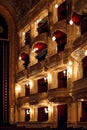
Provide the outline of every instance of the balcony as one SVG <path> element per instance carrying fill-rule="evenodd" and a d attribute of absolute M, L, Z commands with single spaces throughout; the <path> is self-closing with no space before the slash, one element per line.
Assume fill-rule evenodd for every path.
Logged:
<path fill-rule="evenodd" d="M 58 88 L 54 88 L 56 89 L 52 89 L 48 91 L 48 99 L 52 102 L 67 102 L 71 101 L 71 97 L 70 97 L 67 89 L 65 88 L 60 88 L 62 89 Z"/>
<path fill-rule="evenodd" d="M 53 127 L 53 123 L 51 122 L 41 122 L 35 121 L 31 121 L 29 122 L 19 122 L 17 123 L 17 127 L 20 127 L 18 128 L 25 126 L 27 128 L 28 128 L 32 129 L 30 128 L 34 129 L 32 128 L 36 129 L 40 129 L 38 128 L 43 129 L 49 128 L 48 129 Z"/>
<path fill-rule="evenodd" d="M 32 104 L 37 104 L 39 101 L 47 99 L 47 93 L 46 92 L 42 92 L 42 93 L 31 94 L 29 97 L 29 102 L 32 106 Z"/>
<path fill-rule="evenodd" d="M 54 67 L 59 64 L 62 59 L 62 53 L 61 55 L 57 53 L 57 54 L 54 55 L 49 57 L 47 60 L 47 62 L 48 68 Z"/>
<path fill-rule="evenodd" d="M 16 102 L 17 105 L 20 106 L 25 103 L 29 102 L 29 97 L 23 96 L 24 97 L 19 97 Z"/>
<path fill-rule="evenodd" d="M 16 81 L 17 82 L 24 79 L 25 77 L 25 70 L 21 71 L 17 73 L 16 74 L 16 79 L 15 77 Z"/>
<path fill-rule="evenodd" d="M 80 47 L 81 45 L 84 46 L 86 44 L 87 40 L 87 32 L 85 33 L 76 39 L 73 43 L 73 51 Z"/>
<path fill-rule="evenodd" d="M 84 79 L 80 79 L 74 82 L 73 81 L 73 85 L 70 91 L 72 93 L 72 97 L 73 96 L 78 99 L 82 99 L 87 98 L 87 78 L 82 78 Z"/>
<path fill-rule="evenodd" d="M 28 68 L 28 74 L 31 76 L 36 74 L 40 72 L 41 72 L 42 68 L 40 61 L 39 63 L 37 63 L 33 65 Z"/>
<path fill-rule="evenodd" d="M 40 93 L 30 94 L 27 98 L 26 96 L 20 97 L 17 99 L 16 103 L 19 107 L 20 106 L 25 103 L 29 102 L 29 104 L 34 105 L 32 104 L 37 104 L 39 101 L 47 99 L 47 93 L 45 92 Z"/>
<path fill-rule="evenodd" d="M 64 33 L 67 33 L 67 28 L 66 24 L 67 26 L 66 20 L 61 20 L 63 21 L 58 21 L 54 24 L 53 24 L 51 32 L 54 33 L 56 29 L 57 30 L 63 30 Z"/>

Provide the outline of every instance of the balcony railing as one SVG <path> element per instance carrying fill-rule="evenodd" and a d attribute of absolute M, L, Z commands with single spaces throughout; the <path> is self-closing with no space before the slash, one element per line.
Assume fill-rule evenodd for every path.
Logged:
<path fill-rule="evenodd" d="M 28 73 L 29 75 L 33 75 L 36 74 L 42 70 L 42 67 L 40 62 L 38 63 L 37 63 L 33 65 L 28 68 Z"/>
<path fill-rule="evenodd" d="M 82 78 L 84 79 L 80 79 L 74 82 L 73 81 L 73 85 L 70 91 L 71 91 L 72 95 L 79 99 L 82 98 L 87 98 L 87 78 Z M 84 93 L 84 94 L 83 95 L 83 93 Z"/>
<path fill-rule="evenodd" d="M 73 51 L 80 47 L 81 45 L 85 45 L 87 41 L 87 32 L 85 33 L 76 39 L 73 43 Z"/>
<path fill-rule="evenodd" d="M 21 71 L 17 73 L 16 74 L 16 79 L 15 77 L 16 82 L 17 82 L 24 79 L 25 77 L 25 70 L 24 70 L 22 71 Z"/>
<path fill-rule="evenodd" d="M 42 92 L 42 93 L 31 94 L 29 97 L 29 103 L 31 104 L 35 104 L 42 100 L 48 99 L 47 98 L 47 93 L 46 92 Z"/>
<path fill-rule="evenodd" d="M 25 103 L 29 102 L 29 97 L 23 96 L 24 97 L 19 97 L 16 102 L 17 105 L 19 106 Z"/>
<path fill-rule="evenodd" d="M 52 89 L 48 91 L 48 99 L 53 102 L 66 102 L 72 99 L 71 98 L 69 95 L 68 90 L 67 88 L 54 88 L 56 89 Z"/>
<path fill-rule="evenodd" d="M 48 129 L 53 127 L 53 123 L 52 122 L 38 122 L 38 121 L 30 121 L 30 122 L 18 122 L 17 125 L 19 128 L 24 126 L 29 129 L 30 128 L 30 129 L 33 129 L 34 128 L 35 129 L 36 128 L 36 129 L 39 129 L 40 128 L 41 130 L 45 128 L 48 128 Z M 42 129 L 41 128 L 42 128 Z"/>
<path fill-rule="evenodd" d="M 59 62 L 62 60 L 62 54 L 61 57 L 58 53 L 54 55 L 49 57 L 47 61 L 49 62 L 47 62 L 48 68 L 53 67 L 55 67 L 58 63 Z"/>
<path fill-rule="evenodd" d="M 58 53 L 54 55 L 49 57 L 43 61 L 41 62 L 39 62 L 27 68 L 27 74 L 31 76 L 36 74 L 40 72 L 41 72 L 43 67 L 48 67 L 49 68 L 54 67 L 59 64 L 62 59 L 62 53 L 60 56 Z M 16 74 L 16 82 L 17 82 L 24 79 L 26 76 L 25 70 L 24 70 L 22 71 L 21 71 L 17 73 Z"/>

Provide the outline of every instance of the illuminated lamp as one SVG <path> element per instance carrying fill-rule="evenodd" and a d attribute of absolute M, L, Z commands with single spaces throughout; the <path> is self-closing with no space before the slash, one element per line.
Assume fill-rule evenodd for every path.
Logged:
<path fill-rule="evenodd" d="M 21 59 L 25 62 L 23 64 L 26 69 L 29 63 L 29 55 L 26 53 L 21 53 Z"/>
<path fill-rule="evenodd" d="M 79 25 L 81 22 L 84 16 L 81 15 L 74 12 L 72 15 L 71 21 L 72 20 L 74 24 Z"/>

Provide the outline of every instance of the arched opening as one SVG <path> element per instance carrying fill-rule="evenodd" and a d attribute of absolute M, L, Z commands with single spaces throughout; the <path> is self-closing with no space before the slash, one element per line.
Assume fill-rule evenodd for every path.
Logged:
<path fill-rule="evenodd" d="M 14 89 L 15 84 L 14 79 L 16 77 L 14 77 L 17 64 L 17 56 L 14 54 L 17 54 L 17 51 L 18 47 L 16 46 L 18 42 L 18 37 L 16 33 L 15 34 L 16 30 L 15 21 L 14 22 L 15 18 L 15 12 L 13 8 L 8 4 L 8 7 L 5 0 L 3 0 L 2 2 L 1 0 L 0 9 L 0 16 L 3 18 L 0 18 L 0 20 L 3 19 L 4 21 L 4 25 L 5 30 L 3 32 L 2 26 L 1 28 L 0 37 L 0 42 L 3 41 L 5 42 L 2 44 L 0 44 L 0 46 L 3 46 L 1 47 L 0 48 L 0 56 L 1 54 L 0 58 L 1 58 L 0 64 L 3 60 L 3 65 L 2 67 L 2 63 L 1 65 L 1 69 L 3 67 L 3 69 L 4 70 L 0 69 L 1 73 L 0 73 L 2 78 L 0 79 L 3 84 L 4 85 L 0 86 L 2 90 L 0 91 L 1 95 L 0 100 L 1 100 L 0 111 L 1 115 L 0 116 L 0 125 L 7 124 L 14 124 L 15 122 L 15 105 L 14 101 L 15 97 L 15 87 Z M 5 36 L 1 37 L 3 35 Z M 3 50 L 1 49 L 2 47 L 3 49 Z M 11 11 L 11 15 L 10 13 Z M 3 90 L 3 94 L 2 92 Z M 3 104 L 2 102 L 3 100 Z M 0 25 L 1 26 L 1 23 Z"/>
<path fill-rule="evenodd" d="M 9 121 L 9 47 L 8 32 L 8 26 L 5 20 L 1 14 L 0 15 L 0 103 L 1 101 L 0 110 L 0 124 L 6 123 L 6 125 Z"/>
<path fill-rule="evenodd" d="M 59 30 L 57 30 L 53 33 L 53 37 L 55 37 L 55 40 L 57 44 L 57 48 L 58 52 L 60 52 L 64 50 L 65 46 L 67 43 L 67 35 L 63 32 Z"/>
<path fill-rule="evenodd" d="M 38 42 L 34 44 L 33 49 L 33 50 L 36 54 L 36 57 L 34 58 L 38 59 L 38 62 L 44 60 L 47 54 L 47 44 L 39 41 Z"/>

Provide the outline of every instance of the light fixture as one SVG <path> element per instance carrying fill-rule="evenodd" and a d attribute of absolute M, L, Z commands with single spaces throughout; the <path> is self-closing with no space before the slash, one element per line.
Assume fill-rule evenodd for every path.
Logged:
<path fill-rule="evenodd" d="M 72 65 L 72 61 L 69 61 L 69 65 L 71 66 Z"/>
<path fill-rule="evenodd" d="M 45 109 L 44 107 L 44 112 L 47 114 L 49 110 L 48 111 L 48 107 L 46 107 Z"/>
<path fill-rule="evenodd" d="M 16 85 L 15 90 L 16 93 L 20 93 L 21 91 L 21 87 L 18 83 L 18 85 Z"/>
<path fill-rule="evenodd" d="M 49 75 L 45 74 L 44 79 L 45 82 L 47 82 L 48 78 L 48 76 Z"/>
<path fill-rule="evenodd" d="M 73 21 L 71 19 L 69 22 L 70 25 L 73 25 Z"/>
<path fill-rule="evenodd" d="M 33 53 L 39 50 L 37 49 L 39 48 L 34 48 L 32 51 Z"/>
<path fill-rule="evenodd" d="M 19 58 L 20 61 L 22 59 L 20 55 Z"/>
<path fill-rule="evenodd" d="M 55 8 L 58 8 L 58 4 L 55 4 Z"/>
<path fill-rule="evenodd" d="M 39 18 L 41 19 L 39 19 L 34 23 L 37 24 L 43 19 Z"/>
<path fill-rule="evenodd" d="M 66 70 L 63 71 L 64 76 L 66 76 L 67 72 L 66 74 Z"/>
<path fill-rule="evenodd" d="M 85 56 L 87 56 L 87 50 L 85 50 Z"/>
<path fill-rule="evenodd" d="M 55 41 L 56 39 L 55 35 L 54 37 L 53 35 L 52 40 Z"/>
<path fill-rule="evenodd" d="M 29 116 L 30 113 L 30 109 L 27 109 L 26 112 Z"/>
<path fill-rule="evenodd" d="M 25 33 L 25 32 L 23 32 L 22 34 L 24 37 Z"/>

